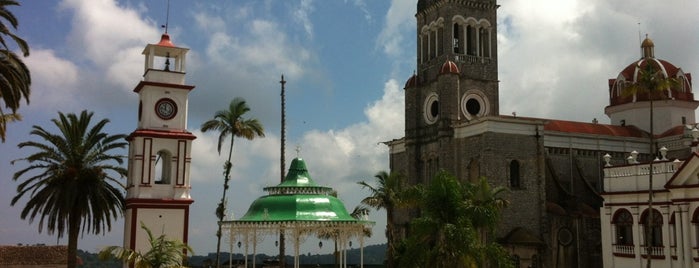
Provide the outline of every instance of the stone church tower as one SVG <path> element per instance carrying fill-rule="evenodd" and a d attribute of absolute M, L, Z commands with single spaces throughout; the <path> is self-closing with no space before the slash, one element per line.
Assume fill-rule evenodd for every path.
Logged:
<path fill-rule="evenodd" d="M 415 146 L 409 159 L 415 162 L 407 166 L 414 168 L 410 173 L 429 176 L 441 168 L 452 167 L 454 163 L 453 148 L 450 143 L 454 133 L 454 125 L 474 120 L 481 117 L 498 115 L 498 85 L 496 31 L 496 12 L 497 6 L 494 0 L 463 1 L 441 1 L 419 0 L 417 12 L 417 73 L 408 80 L 405 87 L 405 114 L 406 140 L 415 141 Z M 457 170 L 446 168 L 453 173 Z"/>
<path fill-rule="evenodd" d="M 170 239 L 174 239 L 188 243 L 189 207 L 194 201 L 190 195 L 190 170 L 192 142 L 196 137 L 187 130 L 188 95 L 195 86 L 185 85 L 185 57 L 188 49 L 174 46 L 166 32 L 158 44 L 148 44 L 142 53 L 145 57 L 144 79 L 138 83 L 134 90 L 139 95 L 138 118 L 138 128 L 128 136 L 129 146 L 129 154 L 125 220 L 124 247 L 144 252 L 149 250 L 148 235 L 141 228 L 141 223 L 150 229 L 154 235 L 166 234 Z"/>
<path fill-rule="evenodd" d="M 634 62 L 608 82 L 610 101 L 604 112 L 613 120 L 609 125 L 597 121 L 579 122 L 499 114 L 496 14 L 498 6 L 495 0 L 418 0 L 417 5 L 417 43 L 416 60 L 418 68 L 405 84 L 405 136 L 388 142 L 390 154 L 390 170 L 404 175 L 406 185 L 427 183 L 440 170 L 445 170 L 464 182 L 485 177 L 491 185 L 507 187 L 509 191 L 504 197 L 511 203 L 504 211 L 494 237 L 489 238 L 502 244 L 516 262 L 516 267 L 602 267 L 602 245 L 599 208 L 603 205 L 603 171 L 605 155 L 610 156 L 614 165 L 620 165 L 632 153 L 640 161 L 649 161 L 658 152 L 650 152 L 647 101 L 640 97 L 628 98 L 617 93 L 635 81 L 634 71 L 652 61 L 665 69 L 666 75 L 683 81 L 678 88 L 672 88 L 665 94 L 673 98 L 656 103 L 654 131 L 658 148 L 665 147 L 669 158 L 684 159 L 693 154 L 687 145 L 692 143 L 689 125 L 695 123 L 694 113 L 699 103 L 694 100 L 689 74 L 654 56 L 652 43 L 649 39 L 642 44 L 646 55 L 638 62 Z M 394 223 L 399 237 L 407 235 L 409 222 L 418 212 L 397 210 Z M 606 81 L 590 81 L 590 85 L 599 84 L 604 86 Z"/>

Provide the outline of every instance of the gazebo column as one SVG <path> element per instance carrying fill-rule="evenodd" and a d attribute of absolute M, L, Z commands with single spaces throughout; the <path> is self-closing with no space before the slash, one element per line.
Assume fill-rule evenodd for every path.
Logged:
<path fill-rule="evenodd" d="M 256 255 L 257 237 L 257 229 L 254 229 L 253 238 L 253 267 L 256 267 Z"/>
<path fill-rule="evenodd" d="M 293 237 L 294 239 L 294 249 L 295 253 L 294 262 L 294 267 L 296 268 L 300 268 L 299 252 L 300 236 L 300 232 L 298 226 L 294 229 Z"/>
<path fill-rule="evenodd" d="M 364 240 L 363 229 L 359 236 L 360 244 L 360 268 L 363 268 L 363 254 L 364 244 Z"/>
<path fill-rule="evenodd" d="M 249 230 L 246 230 L 244 237 L 245 237 L 245 252 L 244 256 L 245 260 L 245 267 L 248 267 L 248 261 L 249 237 Z"/>

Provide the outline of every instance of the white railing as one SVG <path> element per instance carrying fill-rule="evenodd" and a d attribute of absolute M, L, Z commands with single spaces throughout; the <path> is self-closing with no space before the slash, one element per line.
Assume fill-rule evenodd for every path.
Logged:
<path fill-rule="evenodd" d="M 620 254 L 632 255 L 635 254 L 634 251 L 634 245 L 613 245 L 613 253 Z"/>
<path fill-rule="evenodd" d="M 650 255 L 653 256 L 664 256 L 664 247 L 660 246 L 653 246 L 651 247 L 650 248 Z M 648 251 L 648 247 L 646 246 L 641 246 L 641 249 L 642 255 L 647 255 Z"/>
<path fill-rule="evenodd" d="M 627 177 L 643 175 L 649 175 L 650 165 L 646 163 L 642 164 L 616 167 L 609 167 L 604 169 L 605 177 L 610 178 L 623 177 Z M 672 173 L 676 172 L 677 168 L 681 163 L 677 164 L 673 162 L 657 162 L 653 164 L 653 174 L 661 174 Z"/>
<path fill-rule="evenodd" d="M 491 59 L 486 57 L 477 56 L 462 54 L 457 54 L 454 59 L 456 62 L 469 63 L 490 63 Z"/>
<path fill-rule="evenodd" d="M 608 167 L 604 168 L 604 192 L 629 191 L 646 191 L 650 188 L 649 183 L 650 166 L 647 162 L 642 164 L 637 164 L 614 167 Z M 653 171 L 653 182 L 652 189 L 663 189 L 668 180 L 673 176 L 682 162 L 659 161 L 653 163 L 652 167 Z"/>

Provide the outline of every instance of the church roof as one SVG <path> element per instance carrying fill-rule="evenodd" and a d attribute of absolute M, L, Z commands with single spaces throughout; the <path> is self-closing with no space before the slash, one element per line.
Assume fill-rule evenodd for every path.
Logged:
<path fill-rule="evenodd" d="M 586 134 L 601 135 L 624 137 L 643 137 L 647 136 L 644 131 L 634 126 L 620 126 L 596 123 L 592 123 L 558 120 L 547 120 L 547 122 L 544 126 L 544 130 L 551 131 Z"/>
<path fill-rule="evenodd" d="M 418 75 L 414 74 L 406 81 L 404 88 L 406 90 L 410 88 L 418 86 L 417 85 L 417 76 Z"/>
<path fill-rule="evenodd" d="M 167 33 L 163 33 L 165 34 L 162 34 L 160 42 L 156 45 L 170 47 L 175 47 L 175 46 L 172 42 L 169 35 Z"/>
<path fill-rule="evenodd" d="M 459 74 L 460 72 L 458 66 L 453 61 L 447 60 L 442 66 L 440 70 L 440 75 L 443 74 Z"/>
<path fill-rule="evenodd" d="M 609 88 L 610 106 L 620 105 L 638 101 L 647 101 L 648 97 L 644 93 L 634 97 L 633 95 L 623 94 L 624 89 L 630 85 L 638 82 L 639 73 L 652 67 L 654 71 L 659 71 L 663 78 L 672 78 L 676 79 L 678 83 L 670 89 L 670 97 L 675 100 L 688 101 L 695 101 L 692 90 L 691 81 L 691 74 L 683 72 L 680 68 L 669 62 L 655 57 L 653 52 L 654 46 L 653 42 L 650 38 L 646 38 L 641 45 L 643 52 L 643 57 L 640 59 L 631 63 L 620 72 L 617 77 L 613 79 L 609 79 Z"/>

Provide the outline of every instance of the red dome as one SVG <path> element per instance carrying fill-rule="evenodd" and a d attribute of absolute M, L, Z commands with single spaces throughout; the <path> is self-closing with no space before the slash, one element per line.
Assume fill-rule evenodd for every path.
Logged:
<path fill-rule="evenodd" d="M 406 81 L 404 88 L 404 90 L 409 88 L 416 87 L 417 85 L 417 76 L 418 75 L 414 74 Z"/>
<path fill-rule="evenodd" d="M 460 72 L 457 65 L 452 61 L 448 60 L 442 65 L 442 66 L 440 70 L 440 74 L 459 74 Z"/>
<path fill-rule="evenodd" d="M 162 35 L 161 38 L 160 42 L 157 45 L 159 46 L 174 47 L 176 46 L 172 43 L 170 38 L 168 34 L 166 33 Z"/>
<path fill-rule="evenodd" d="M 625 87 L 636 82 L 640 71 L 647 69 L 649 64 L 656 70 L 660 72 L 664 78 L 674 78 L 678 80 L 679 84 L 671 89 L 669 94 L 665 94 L 673 99 L 678 100 L 694 101 L 691 85 L 691 75 L 685 73 L 679 68 L 667 61 L 651 57 L 646 57 L 630 64 L 620 72 L 616 78 L 609 80 L 610 106 L 619 105 L 634 102 L 633 96 L 627 96 L 622 94 Z M 647 100 L 647 96 L 640 96 L 636 96 L 636 101 L 643 101 Z"/>

